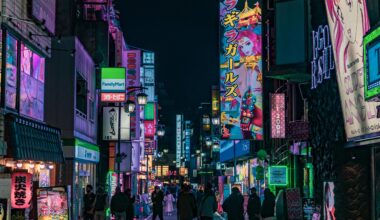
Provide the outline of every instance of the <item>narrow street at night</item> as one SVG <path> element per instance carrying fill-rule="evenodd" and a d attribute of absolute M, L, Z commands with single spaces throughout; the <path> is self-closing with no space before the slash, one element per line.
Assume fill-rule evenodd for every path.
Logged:
<path fill-rule="evenodd" d="M 337 220 L 380 220 L 380 0 L 0 0 L 0 220 Z"/>

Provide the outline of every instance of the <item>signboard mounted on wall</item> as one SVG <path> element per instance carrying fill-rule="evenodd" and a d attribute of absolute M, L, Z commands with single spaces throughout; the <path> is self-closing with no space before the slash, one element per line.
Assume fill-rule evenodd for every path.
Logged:
<path fill-rule="evenodd" d="M 366 101 L 373 101 L 380 102 L 380 27 L 378 27 L 367 34 L 364 38 L 364 43 L 363 47 L 364 51 L 364 93 Z"/>

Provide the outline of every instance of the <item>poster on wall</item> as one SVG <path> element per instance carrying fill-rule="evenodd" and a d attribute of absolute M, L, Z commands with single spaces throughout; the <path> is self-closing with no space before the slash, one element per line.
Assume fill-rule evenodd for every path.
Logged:
<path fill-rule="evenodd" d="M 376 108 L 377 104 L 369 102 L 365 102 L 364 96 L 363 45 L 363 36 L 370 28 L 367 10 L 366 1 L 352 0 L 349 5 L 346 1 L 325 0 L 328 20 L 335 61 L 335 66 L 337 74 L 337 81 L 339 86 L 339 90 L 344 118 L 346 135 L 348 141 L 358 141 L 364 139 L 377 137 L 380 133 L 380 120 L 376 116 L 377 112 Z"/>
<path fill-rule="evenodd" d="M 323 193 L 324 191 L 323 197 L 324 215 L 324 219 L 327 220 L 334 220 L 336 219 L 335 214 L 335 195 L 334 191 L 335 187 L 334 182 L 324 182 L 323 185 Z"/>
<path fill-rule="evenodd" d="M 234 1 L 224 0 L 220 0 L 220 7 L 220 94 L 222 139 L 240 139 L 263 140 L 263 107 L 262 94 L 263 90 L 262 77 L 262 32 L 261 9 L 258 0 L 238 0 Z"/>
<path fill-rule="evenodd" d="M 119 111 L 118 107 L 104 107 L 103 110 L 103 140 L 109 141 L 113 141 L 118 140 L 118 132 L 119 124 L 118 122 L 119 118 L 118 113 L 119 115 Z M 120 139 L 124 141 L 126 140 L 130 140 L 130 113 L 125 112 L 123 108 L 121 111 L 121 116 Z"/>
<path fill-rule="evenodd" d="M 17 60 L 18 42 L 15 38 L 8 34 L 7 33 L 6 44 L 6 49 L 7 47 L 6 54 L 6 83 L 5 87 L 6 97 L 5 103 L 7 107 L 15 109 L 16 108 L 16 104 L 17 82 Z"/>
<path fill-rule="evenodd" d="M 36 192 L 37 196 L 37 208 L 38 220 L 47 220 L 54 219 L 67 220 L 69 219 L 68 202 L 68 195 L 65 187 L 47 187 L 45 188 L 38 188 Z"/>
<path fill-rule="evenodd" d="M 288 167 L 286 166 L 270 166 L 268 171 L 269 179 L 268 181 L 269 185 L 276 186 L 284 186 L 288 185 Z"/>

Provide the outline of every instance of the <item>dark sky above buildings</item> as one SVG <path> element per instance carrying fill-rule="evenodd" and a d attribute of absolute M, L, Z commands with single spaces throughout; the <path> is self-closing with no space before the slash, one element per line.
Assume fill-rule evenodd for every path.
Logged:
<path fill-rule="evenodd" d="M 156 55 L 156 83 L 164 83 L 168 96 L 162 101 L 163 97 L 159 97 L 159 101 L 162 108 L 163 120 L 167 127 L 167 138 L 174 139 L 170 143 L 170 145 L 174 144 L 175 131 L 175 114 L 179 113 L 183 113 L 187 119 L 194 121 L 198 107 L 201 102 L 210 102 L 211 90 L 211 85 L 218 85 L 218 11 L 219 0 L 120 0 L 117 7 L 119 8 L 121 25 L 124 31 L 124 35 L 128 45 L 134 46 L 154 51 Z"/>

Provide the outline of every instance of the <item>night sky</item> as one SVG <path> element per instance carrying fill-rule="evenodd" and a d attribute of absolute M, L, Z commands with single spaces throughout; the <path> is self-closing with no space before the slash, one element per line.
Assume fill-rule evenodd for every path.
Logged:
<path fill-rule="evenodd" d="M 128 45 L 154 51 L 156 56 L 156 83 L 164 83 L 168 96 L 159 97 L 159 102 L 162 107 L 161 123 L 165 123 L 167 132 L 165 139 L 170 148 L 174 150 L 175 134 L 175 114 L 183 113 L 187 119 L 194 121 L 198 120 L 195 114 L 201 102 L 210 102 L 212 85 L 218 85 L 218 55 L 218 0 L 164 0 L 160 1 L 154 0 L 121 0 L 117 6 L 120 12 L 120 22 Z"/>

